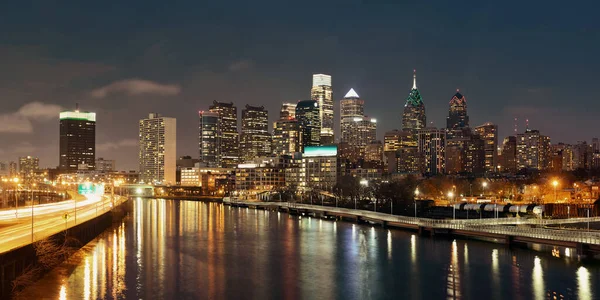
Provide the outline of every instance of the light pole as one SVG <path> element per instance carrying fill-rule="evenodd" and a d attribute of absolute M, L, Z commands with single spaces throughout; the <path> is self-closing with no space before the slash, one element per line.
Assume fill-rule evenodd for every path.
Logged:
<path fill-rule="evenodd" d="M 34 241 L 34 208 L 33 191 L 33 187 L 37 186 L 36 185 L 34 182 L 32 186 L 30 186 L 31 194 L 31 234 L 32 244 Z"/>
<path fill-rule="evenodd" d="M 416 201 L 419 196 L 419 192 L 420 193 L 418 188 L 416 188 L 415 193 L 414 205 L 414 209 L 415 219 L 417 216 L 417 210 Z"/>
<path fill-rule="evenodd" d="M 554 199 L 555 198 L 554 200 L 556 203 L 557 199 L 557 187 L 559 183 L 557 180 L 554 180 L 552 183 L 552 184 L 554 188 L 554 197 L 555 195 Z"/>
<path fill-rule="evenodd" d="M 451 190 L 449 193 L 448 191 L 448 196 L 453 209 L 453 220 L 455 220 L 455 206 L 452 201 L 452 199 L 454 195 L 454 194 Z"/>
<path fill-rule="evenodd" d="M 488 184 L 487 181 L 483 181 L 482 184 L 483 191 L 482 196 L 485 196 L 485 190 Z"/>
<path fill-rule="evenodd" d="M 363 178 L 360 182 L 360 185 L 364 187 L 361 188 L 361 191 L 362 189 L 361 196 L 364 194 L 364 190 L 368 185 L 368 180 L 364 179 Z M 355 209 L 357 209 L 357 205 L 356 198 L 355 199 Z"/>

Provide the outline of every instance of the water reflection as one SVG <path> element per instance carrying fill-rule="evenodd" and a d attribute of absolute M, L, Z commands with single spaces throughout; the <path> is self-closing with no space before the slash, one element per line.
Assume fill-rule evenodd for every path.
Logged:
<path fill-rule="evenodd" d="M 41 288 L 52 299 L 338 299 L 475 299 L 484 297 L 492 299 L 546 299 L 548 288 L 582 299 L 593 299 L 599 287 L 600 268 L 595 265 L 571 264 L 549 256 L 534 256 L 531 251 L 501 248 L 497 245 L 472 241 L 456 241 L 419 236 L 403 231 L 306 217 L 302 218 L 278 213 L 225 207 L 221 205 L 195 202 L 139 199 L 134 202 L 134 211 L 130 218 L 106 232 L 88 247 L 79 265 L 72 272 L 60 273 L 54 286 Z M 29 297 L 23 299 L 37 299 L 41 297 Z"/>

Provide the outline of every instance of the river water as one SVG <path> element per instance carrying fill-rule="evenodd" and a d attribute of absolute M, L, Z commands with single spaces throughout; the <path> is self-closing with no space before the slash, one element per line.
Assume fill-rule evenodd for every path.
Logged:
<path fill-rule="evenodd" d="M 79 261 L 70 269 L 53 272 L 23 293 L 25 298 L 72 299 L 553 299 L 598 299 L 600 295 L 600 264 L 583 263 L 563 255 L 559 258 L 525 249 L 509 249 L 501 245 L 482 242 L 420 237 L 410 232 L 344 222 L 292 216 L 282 213 L 224 206 L 220 204 L 186 201 L 136 199 L 131 216 L 86 246 Z"/>

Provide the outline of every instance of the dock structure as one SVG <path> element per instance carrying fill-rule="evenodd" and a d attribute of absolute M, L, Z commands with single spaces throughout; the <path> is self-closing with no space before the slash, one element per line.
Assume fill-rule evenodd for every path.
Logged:
<path fill-rule="evenodd" d="M 577 249 L 577 254 L 590 257 L 600 254 L 600 232 L 594 231 L 572 230 L 548 228 L 544 226 L 550 225 L 571 223 L 594 222 L 600 221 L 600 217 L 550 220 L 515 218 L 473 219 L 442 220 L 425 218 L 401 216 L 371 211 L 296 203 L 282 202 L 266 202 L 224 201 L 223 204 L 235 207 L 245 207 L 256 209 L 285 212 L 291 215 L 311 216 L 320 218 L 346 220 L 351 222 L 377 224 L 386 227 L 392 227 L 415 231 L 419 234 L 432 236 L 441 235 L 484 240 L 508 245 L 517 244 L 542 244 L 552 246 Z"/>

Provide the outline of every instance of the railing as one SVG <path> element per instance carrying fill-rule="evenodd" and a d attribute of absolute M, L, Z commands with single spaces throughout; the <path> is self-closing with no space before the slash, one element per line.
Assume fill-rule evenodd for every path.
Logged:
<path fill-rule="evenodd" d="M 512 218 L 453 220 L 441 220 L 425 218 L 391 215 L 385 213 L 326 206 L 284 202 L 247 202 L 240 201 L 231 203 L 256 205 L 261 206 L 273 206 L 324 212 L 344 214 L 388 222 L 394 222 L 415 225 L 422 227 L 441 229 L 449 229 L 488 233 L 502 235 L 525 237 L 550 240 L 574 242 L 593 244 L 600 244 L 600 232 L 539 228 L 524 226 L 515 227 L 505 225 L 541 225 L 558 224 L 551 221 L 562 221 L 560 220 L 528 219 Z M 600 217 L 593 217 L 591 218 L 573 218 L 571 223 L 600 221 Z"/>

